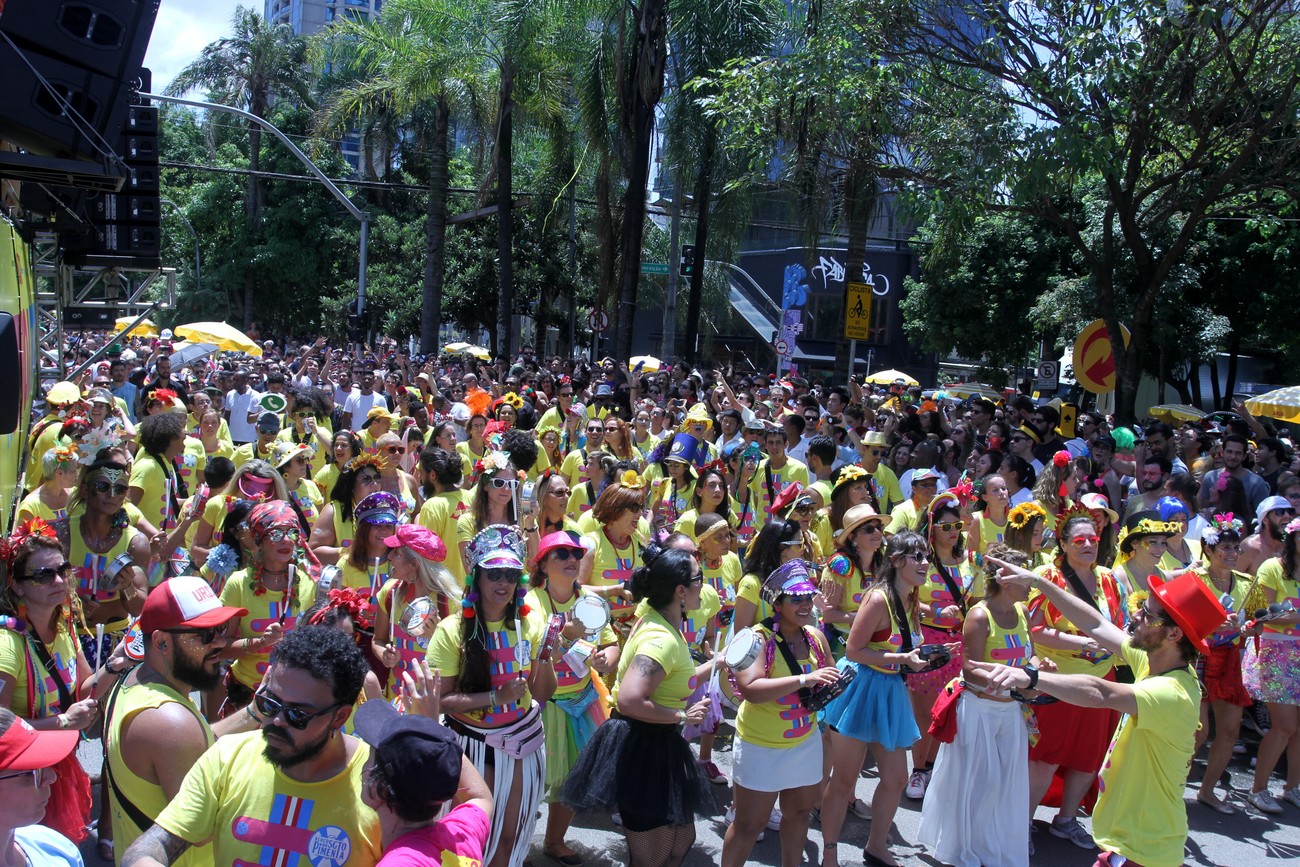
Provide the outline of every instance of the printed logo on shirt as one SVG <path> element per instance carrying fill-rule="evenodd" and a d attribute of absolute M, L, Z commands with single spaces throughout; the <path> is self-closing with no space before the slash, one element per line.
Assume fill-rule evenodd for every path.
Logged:
<path fill-rule="evenodd" d="M 786 739 L 797 739 L 802 737 L 812 730 L 813 724 L 813 717 L 802 705 L 799 700 L 798 690 L 796 690 L 778 699 L 777 703 L 783 707 L 779 717 L 787 723 L 787 728 L 782 733 L 782 737 Z M 813 667 L 809 664 L 801 664 L 800 669 L 803 674 L 810 674 Z"/>
<path fill-rule="evenodd" d="M 237 817 L 232 824 L 232 835 L 237 840 L 262 847 L 257 862 L 249 862 L 236 859 L 231 863 L 236 867 L 292 867 L 305 863 L 317 867 L 342 867 L 347 863 L 351 853 L 351 841 L 346 831 L 336 826 L 325 826 L 314 831 L 310 830 L 310 819 L 314 804 L 312 800 L 276 794 L 268 822 L 248 817 Z"/>
<path fill-rule="evenodd" d="M 1030 654 L 1030 648 L 1019 633 L 1002 635 L 1003 646 L 992 648 L 989 654 L 992 661 L 1016 667 L 1023 667 L 1028 661 Z"/>
<path fill-rule="evenodd" d="M 493 687 L 500 687 L 524 671 L 516 658 L 515 645 L 508 630 L 486 632 L 486 644 L 489 660 L 489 681 Z M 523 716 L 525 709 L 517 701 L 489 708 L 489 712 L 484 714 L 482 718 L 485 723 L 500 724 L 511 722 Z"/>

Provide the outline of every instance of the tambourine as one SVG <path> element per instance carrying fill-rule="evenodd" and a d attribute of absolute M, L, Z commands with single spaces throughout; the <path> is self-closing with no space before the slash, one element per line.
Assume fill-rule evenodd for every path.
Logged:
<path fill-rule="evenodd" d="M 322 567 L 316 584 L 318 598 L 323 598 L 327 596 L 330 590 L 339 589 L 342 585 L 342 570 L 339 566 L 331 564 Z"/>
<path fill-rule="evenodd" d="M 110 561 L 98 577 L 97 588 L 100 593 L 108 593 L 115 589 L 116 579 L 123 569 L 134 564 L 134 560 L 130 552 L 124 552 Z"/>
<path fill-rule="evenodd" d="M 916 671 L 902 665 L 901 670 L 904 676 L 922 674 L 936 670 L 948 664 L 951 659 L 951 653 L 944 644 L 922 644 L 917 650 L 921 658 L 926 661 L 926 668 Z"/>
<path fill-rule="evenodd" d="M 611 622 L 611 609 L 607 601 L 596 595 L 584 595 L 575 602 L 571 611 L 574 620 L 582 625 L 585 635 L 597 635 Z"/>
<path fill-rule="evenodd" d="M 403 609 L 398 622 L 402 629 L 410 635 L 418 635 L 423 633 L 429 621 L 436 614 L 436 608 L 432 599 L 427 596 L 421 596 L 416 598 Z"/>
<path fill-rule="evenodd" d="M 751 628 L 745 628 L 735 632 L 726 646 L 723 656 L 723 662 L 726 667 L 734 672 L 746 669 L 754 663 L 762 652 L 764 640 Z"/>
<path fill-rule="evenodd" d="M 807 700 L 803 702 L 805 709 L 813 713 L 820 712 L 833 700 L 845 691 L 848 685 L 852 683 L 857 674 L 857 666 L 849 666 L 840 671 L 835 681 L 830 684 L 816 686 L 810 689 Z"/>

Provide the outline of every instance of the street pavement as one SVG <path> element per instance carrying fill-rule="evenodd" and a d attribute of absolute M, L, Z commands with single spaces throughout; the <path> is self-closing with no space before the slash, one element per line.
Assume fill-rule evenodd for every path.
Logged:
<path fill-rule="evenodd" d="M 1300 864 L 1300 809 L 1285 803 L 1282 815 L 1266 816 L 1243 804 L 1251 782 L 1249 763 L 1259 739 L 1251 732 L 1244 732 L 1248 753 L 1234 758 L 1229 770 L 1237 814 L 1226 817 L 1195 801 L 1196 788 L 1204 769 L 1202 750 L 1193 764 L 1193 781 L 1184 790 L 1190 827 L 1185 864 L 1212 867 L 1262 867 Z M 568 837 L 569 844 L 585 858 L 588 867 L 606 867 L 628 863 L 621 830 L 606 816 L 579 816 Z M 1051 835 L 1046 826 L 1056 811 L 1041 807 L 1036 814 L 1035 852 L 1029 863 L 1046 867 L 1092 867 L 1097 852 L 1084 850 Z M 890 845 L 899 863 L 908 867 L 940 865 L 916 842 L 922 802 L 903 799 L 896 817 Z M 729 786 L 714 786 L 719 806 L 713 817 L 697 822 L 697 841 L 685 864 L 694 867 L 720 864 L 725 810 L 730 800 Z M 846 867 L 858 867 L 870 827 L 869 822 L 848 814 L 840 840 L 840 863 Z M 754 847 L 749 864 L 780 865 L 778 833 L 767 830 L 765 839 Z M 542 853 L 542 832 L 545 826 L 545 806 L 536 827 L 530 862 L 537 867 L 552 867 L 557 863 Z M 89 773 L 98 774 L 102 754 L 97 742 L 83 742 L 78 754 Z M 805 864 L 820 865 L 821 837 L 818 825 L 813 823 L 805 849 Z M 869 804 L 877 779 L 869 768 L 858 784 L 857 795 Z M 94 833 L 80 847 L 87 865 L 105 864 L 96 854 Z M 715 748 L 714 761 L 729 775 L 731 751 Z M 1280 795 L 1281 781 L 1275 774 L 1271 789 Z M 1090 819 L 1084 817 L 1083 826 L 1090 828 Z"/>

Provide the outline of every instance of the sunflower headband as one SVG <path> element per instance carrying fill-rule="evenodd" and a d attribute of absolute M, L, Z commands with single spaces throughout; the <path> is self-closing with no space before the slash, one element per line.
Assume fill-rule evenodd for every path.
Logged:
<path fill-rule="evenodd" d="M 522 409 L 524 401 L 520 395 L 514 392 L 509 392 L 501 397 L 501 402 L 509 405 L 516 410 Z"/>
<path fill-rule="evenodd" d="M 619 483 L 626 488 L 639 489 L 645 487 L 645 481 L 643 477 L 634 470 L 626 470 L 619 478 Z"/>
<path fill-rule="evenodd" d="M 1036 502 L 1031 501 L 1018 505 L 1009 511 L 1007 520 L 1008 526 L 1017 529 L 1022 529 L 1027 526 L 1036 518 L 1046 518 L 1047 514 L 1046 510 Z"/>

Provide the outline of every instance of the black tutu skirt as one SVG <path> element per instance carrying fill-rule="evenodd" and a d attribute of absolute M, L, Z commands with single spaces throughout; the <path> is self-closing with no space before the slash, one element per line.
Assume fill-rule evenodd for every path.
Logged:
<path fill-rule="evenodd" d="M 717 810 L 710 786 L 701 772 L 692 752 L 676 725 L 647 723 L 615 714 L 600 726 L 580 754 L 561 791 L 561 802 L 578 812 L 619 811 L 624 828 L 633 832 L 647 831 L 667 825 L 693 825 L 697 816 L 711 815 Z"/>

